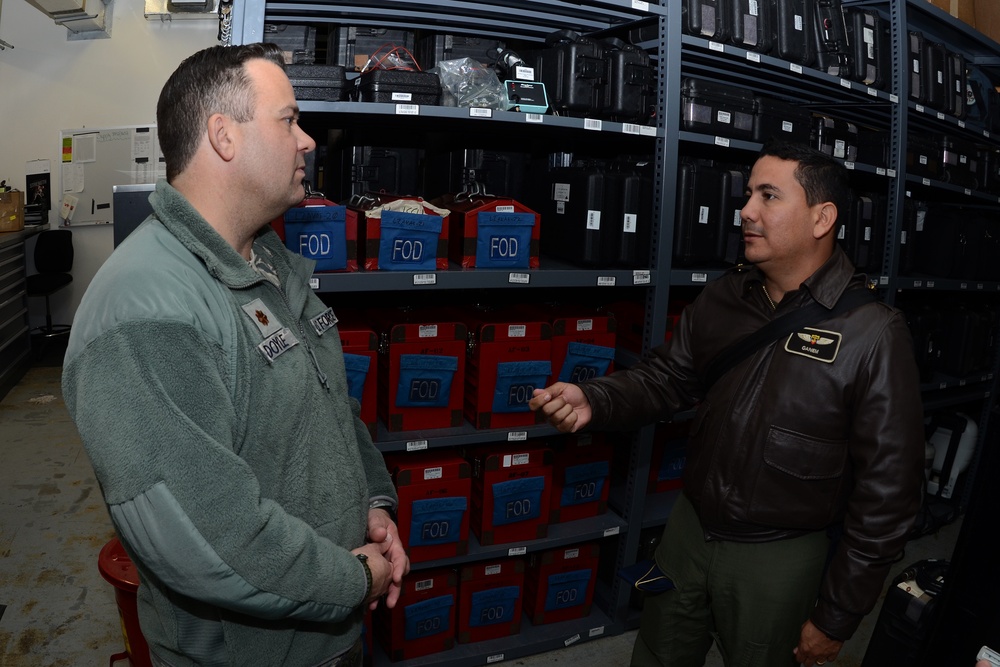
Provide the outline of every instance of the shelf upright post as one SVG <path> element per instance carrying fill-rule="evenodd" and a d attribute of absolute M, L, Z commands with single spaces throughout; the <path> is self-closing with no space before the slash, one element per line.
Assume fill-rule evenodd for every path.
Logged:
<path fill-rule="evenodd" d="M 899 275 L 901 249 L 900 245 L 902 229 L 901 220 L 904 210 L 906 187 L 905 151 L 908 123 L 908 107 L 910 80 L 909 74 L 910 68 L 907 43 L 908 26 L 905 0 L 890 0 L 889 7 L 892 53 L 891 90 L 897 97 L 897 102 L 891 106 L 890 147 L 889 165 L 896 175 L 890 181 L 890 192 L 888 200 L 883 268 L 884 275 L 889 276 L 885 299 L 891 305 L 895 304 Z"/>
<path fill-rule="evenodd" d="M 676 191 L 680 125 L 679 93 L 681 86 L 681 2 L 664 0 L 660 2 L 667 7 L 666 15 L 658 15 L 658 46 L 657 119 L 658 134 L 655 157 L 653 212 L 654 216 L 651 238 L 651 259 L 657 277 L 646 291 L 643 349 L 644 354 L 664 339 L 669 301 L 674 215 L 676 208 Z M 654 432 L 654 426 L 646 426 L 639 431 L 631 448 L 623 519 L 630 525 L 615 557 L 617 569 L 633 564 L 637 558 Z M 631 590 L 616 576 L 611 589 L 612 616 L 622 622 L 626 617 Z"/>
<path fill-rule="evenodd" d="M 231 41 L 232 45 L 238 45 L 263 42 L 266 0 L 244 0 L 233 3 L 232 14 L 232 30 Z"/>

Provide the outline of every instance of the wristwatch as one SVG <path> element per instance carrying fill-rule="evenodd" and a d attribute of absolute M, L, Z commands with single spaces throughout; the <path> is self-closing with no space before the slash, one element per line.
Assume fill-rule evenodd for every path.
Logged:
<path fill-rule="evenodd" d="M 371 592 L 373 585 L 373 579 L 371 571 L 367 561 L 368 561 L 368 555 L 361 553 L 356 555 L 361 564 L 365 573 L 366 579 L 366 588 L 364 598 L 366 601 Z"/>

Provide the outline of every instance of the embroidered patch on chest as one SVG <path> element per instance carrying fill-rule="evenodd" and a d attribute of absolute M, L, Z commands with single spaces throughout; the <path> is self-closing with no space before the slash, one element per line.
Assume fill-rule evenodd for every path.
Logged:
<path fill-rule="evenodd" d="M 784 349 L 788 352 L 826 363 L 833 363 L 838 354 L 842 339 L 842 334 L 835 332 L 806 327 L 791 334 L 786 341 Z"/>
<path fill-rule="evenodd" d="M 338 319 L 331 308 L 327 308 L 326 310 L 309 320 L 314 329 L 319 336 L 322 336 L 326 331 L 330 329 L 338 323 Z"/>
<path fill-rule="evenodd" d="M 284 328 L 283 326 L 259 297 L 243 305 L 242 309 L 257 327 L 265 339 Z"/>
<path fill-rule="evenodd" d="M 273 363 L 279 356 L 298 344 L 299 342 L 292 332 L 287 328 L 283 328 L 263 341 L 258 345 L 258 349 L 269 363 Z"/>

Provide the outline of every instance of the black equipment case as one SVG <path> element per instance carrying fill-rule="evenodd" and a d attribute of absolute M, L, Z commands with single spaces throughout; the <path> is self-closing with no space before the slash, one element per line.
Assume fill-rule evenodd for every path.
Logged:
<path fill-rule="evenodd" d="M 754 115 L 754 96 L 752 91 L 748 89 L 699 79 L 688 78 L 683 81 L 681 86 L 682 120 L 682 128 L 689 131 L 737 139 L 751 140 L 753 135 Z"/>
<path fill-rule="evenodd" d="M 815 48 L 813 34 L 813 0 L 762 0 L 768 6 L 772 29 L 772 54 L 779 58 L 802 65 L 811 66 L 815 59 Z"/>
<path fill-rule="evenodd" d="M 852 78 L 851 65 L 851 56 L 844 14 L 840 0 L 815 0 L 814 31 L 816 50 L 816 68 L 834 76 L 845 78 Z"/>
<path fill-rule="evenodd" d="M 383 192 L 401 195 L 419 195 L 419 179 L 420 149 L 399 147 L 351 146 L 345 149 L 345 175 L 348 182 L 344 187 L 344 192 L 350 195 L 360 195 L 366 192 Z"/>
<path fill-rule="evenodd" d="M 882 89 L 887 87 L 890 70 L 889 50 L 891 46 L 887 24 L 876 11 L 858 8 L 848 8 L 845 12 L 845 18 L 852 62 L 850 70 L 854 80 L 869 86 Z"/>
<path fill-rule="evenodd" d="M 479 148 L 468 148 L 445 152 L 428 152 L 424 157 L 424 192 L 433 197 L 447 193 L 472 192 L 479 183 L 480 192 L 524 202 L 524 178 L 530 164 L 530 155 L 526 153 L 488 150 Z"/>
<path fill-rule="evenodd" d="M 760 0 L 729 0 L 729 40 L 733 45 L 753 51 L 766 54 L 771 51 L 774 30 L 771 17 L 771 8 L 768 2 Z"/>
<path fill-rule="evenodd" d="M 946 60 L 946 49 L 939 43 L 924 39 L 921 61 L 924 99 L 924 103 L 939 111 L 946 111 L 949 98 L 947 89 Z"/>
<path fill-rule="evenodd" d="M 857 162 L 878 167 L 884 167 L 888 165 L 888 155 L 887 132 L 859 125 L 858 130 L 858 141 Z"/>
<path fill-rule="evenodd" d="M 540 245 L 542 254 L 586 265 L 602 265 L 610 262 L 617 252 L 613 245 L 614 236 L 611 224 L 606 224 L 604 219 L 606 180 L 604 169 L 598 166 L 555 167 L 548 174 L 549 195 L 540 210 L 544 223 L 541 227 Z"/>
<path fill-rule="evenodd" d="M 946 51 L 945 71 L 946 75 L 946 98 L 945 111 L 958 118 L 962 119 L 966 118 L 967 112 L 966 100 L 967 96 L 966 62 L 964 57 L 959 54 L 950 51 Z"/>
<path fill-rule="evenodd" d="M 812 114 L 808 109 L 771 98 L 756 96 L 753 103 L 755 108 L 752 140 L 761 144 L 771 139 L 779 139 L 799 143 L 809 143 L 811 132 Z"/>
<path fill-rule="evenodd" d="M 909 31 L 907 35 L 907 51 L 910 64 L 910 75 L 909 98 L 918 103 L 925 103 L 926 95 L 923 71 L 924 38 L 921 32 Z"/>
<path fill-rule="evenodd" d="M 725 41 L 728 37 L 728 20 L 726 15 L 728 0 L 681 0 L 682 22 L 682 31 L 693 36 L 705 38 L 715 41 Z"/>
<path fill-rule="evenodd" d="M 606 47 L 605 55 L 608 77 L 599 111 L 601 116 L 619 122 L 647 122 L 655 115 L 656 97 L 656 76 L 648 53 L 643 49 L 616 38 L 611 38 L 605 41 Z"/>
<path fill-rule="evenodd" d="M 979 148 L 970 142 L 947 136 L 942 136 L 940 144 L 941 154 L 941 180 L 958 186 L 973 189 L 979 189 L 983 181 L 983 171 L 985 167 Z"/>
<path fill-rule="evenodd" d="M 908 174 L 937 180 L 941 179 L 941 149 L 934 140 L 919 134 L 911 133 L 907 141 L 906 166 Z"/>
<path fill-rule="evenodd" d="M 297 100 L 343 101 L 348 98 L 345 67 L 337 65 L 323 65 L 291 64 L 285 66 L 285 73 L 289 77 Z"/>
<path fill-rule="evenodd" d="M 875 274 L 881 272 L 885 237 L 885 196 L 875 193 L 864 193 L 854 198 L 850 212 L 846 219 L 842 221 L 838 233 L 838 238 L 855 267 L 860 271 Z"/>
<path fill-rule="evenodd" d="M 356 80 L 359 102 L 366 102 L 416 104 L 436 105 L 440 103 L 442 88 L 437 73 L 405 70 L 380 70 L 364 71 Z"/>
<path fill-rule="evenodd" d="M 546 41 L 547 48 L 536 52 L 534 65 L 536 78 L 545 84 L 549 105 L 552 109 L 571 116 L 592 116 L 601 108 L 608 75 L 604 44 L 570 30 L 562 30 L 547 36 Z"/>
<path fill-rule="evenodd" d="M 613 251 L 609 259 L 615 264 L 631 267 L 649 266 L 650 258 L 649 243 L 652 224 L 652 199 L 653 183 L 651 173 L 651 161 L 619 161 L 606 173 L 605 214 L 609 218 L 605 224 L 610 225 L 613 238 L 611 244 Z"/>
<path fill-rule="evenodd" d="M 724 185 L 723 170 L 713 165 L 693 160 L 684 160 L 678 166 L 677 210 L 675 225 L 673 257 L 679 266 L 716 266 L 724 263 L 726 255 L 727 235 L 731 228 L 731 214 L 728 210 L 728 192 Z"/>
<path fill-rule="evenodd" d="M 835 158 L 850 161 L 857 160 L 859 133 L 857 126 L 853 123 L 824 116 L 813 116 L 813 127 L 812 146 Z"/>

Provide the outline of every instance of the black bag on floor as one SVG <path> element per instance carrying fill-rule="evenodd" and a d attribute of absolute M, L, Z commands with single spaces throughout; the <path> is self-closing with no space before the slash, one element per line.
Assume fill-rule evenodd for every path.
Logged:
<path fill-rule="evenodd" d="M 944 587 L 949 565 L 948 561 L 930 559 L 915 563 L 893 579 L 884 600 L 861 667 L 884 667 L 888 665 L 920 664 L 925 642 L 933 627 L 936 616 L 936 601 Z"/>

